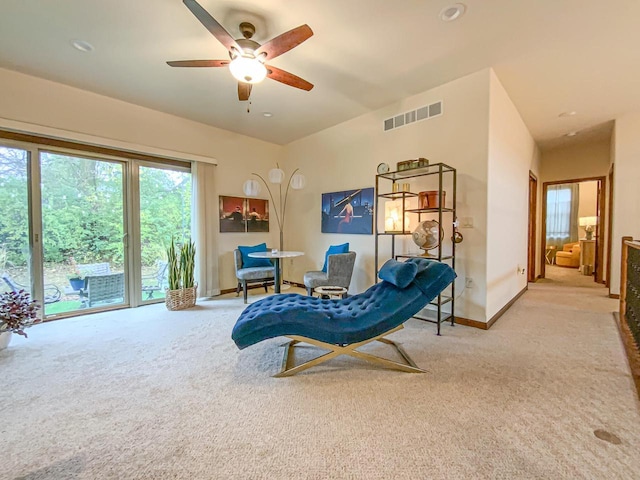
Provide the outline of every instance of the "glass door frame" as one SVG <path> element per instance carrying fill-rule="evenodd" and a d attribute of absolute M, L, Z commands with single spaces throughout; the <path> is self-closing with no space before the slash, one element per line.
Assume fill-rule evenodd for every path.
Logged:
<path fill-rule="evenodd" d="M 152 168 L 177 172 L 192 173 L 191 167 L 183 167 L 178 165 L 142 160 L 131 160 L 130 165 L 130 171 L 129 196 L 131 200 L 131 207 L 135 213 L 135 220 L 131 214 L 132 219 L 132 223 L 129 227 L 130 237 L 132 241 L 129 249 L 130 255 L 130 266 L 132 270 L 131 281 L 131 285 L 129 289 L 129 296 L 132 306 L 145 305 L 164 302 L 165 298 L 157 299 L 144 299 L 142 293 L 142 246 L 140 212 L 141 214 L 140 189 L 140 167 Z"/>
<path fill-rule="evenodd" d="M 27 157 L 26 163 L 27 183 L 27 207 L 28 211 L 27 234 L 29 254 L 27 260 L 27 266 L 29 273 L 30 289 L 32 293 L 32 298 L 44 307 L 44 286 L 41 235 L 42 230 L 41 213 L 40 176 L 39 163 L 33 160 L 38 157 L 38 146 L 32 143 L 0 138 L 0 147 L 24 151 Z M 44 317 L 44 308 L 40 308 L 36 314 L 41 321 Z"/>
<path fill-rule="evenodd" d="M 41 203 L 41 187 L 42 189 L 40 155 L 44 153 L 59 154 L 81 159 L 119 164 L 122 169 L 122 220 L 123 234 L 122 238 L 123 254 L 123 269 L 125 286 L 123 302 L 118 304 L 72 310 L 68 312 L 46 315 L 42 312 L 44 320 L 51 320 L 75 316 L 83 314 L 133 307 L 129 293 L 130 284 L 129 243 L 129 229 L 132 221 L 131 217 L 136 216 L 131 214 L 129 193 L 127 187 L 130 183 L 129 176 L 130 160 L 125 157 L 117 157 L 104 154 L 96 154 L 79 150 L 45 146 L 37 146 L 37 155 L 38 161 L 34 162 L 38 181 L 31 184 L 39 188 L 33 188 L 37 193 L 32 201 L 37 210 L 31 220 L 35 232 L 34 236 L 40 240 L 32 251 L 37 252 L 38 263 L 34 263 L 34 267 L 39 274 L 37 276 L 44 289 L 44 256 L 42 238 L 43 233 Z M 37 195 L 39 202 L 34 201 Z"/>
<path fill-rule="evenodd" d="M 45 317 L 43 308 L 38 311 L 39 317 L 46 321 L 61 319 L 86 314 L 164 302 L 164 299 L 144 300 L 142 293 L 142 269 L 140 219 L 140 180 L 139 167 L 146 167 L 192 173 L 190 161 L 165 159 L 161 157 L 142 159 L 139 154 L 113 150 L 114 154 L 104 153 L 89 145 L 85 151 L 82 144 L 69 143 L 70 147 L 62 146 L 48 143 L 45 136 L 42 143 L 28 139 L 21 139 L 0 137 L 0 146 L 25 151 L 27 155 L 28 225 L 28 234 L 30 285 L 33 295 L 43 306 L 44 292 L 44 253 L 42 239 L 43 230 L 42 217 L 42 200 L 41 153 L 46 152 L 90 160 L 111 162 L 122 165 L 123 199 L 123 251 L 125 282 L 125 295 L 124 302 L 120 304 L 51 314 Z"/>

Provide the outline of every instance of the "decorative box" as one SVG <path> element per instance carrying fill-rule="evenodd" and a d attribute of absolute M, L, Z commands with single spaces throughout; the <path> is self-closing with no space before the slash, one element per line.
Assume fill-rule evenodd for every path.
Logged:
<path fill-rule="evenodd" d="M 425 191 L 419 192 L 419 209 L 439 208 L 439 193 L 438 189 L 433 191 Z M 445 203 L 446 192 L 442 190 L 442 193 L 443 207 Z"/>

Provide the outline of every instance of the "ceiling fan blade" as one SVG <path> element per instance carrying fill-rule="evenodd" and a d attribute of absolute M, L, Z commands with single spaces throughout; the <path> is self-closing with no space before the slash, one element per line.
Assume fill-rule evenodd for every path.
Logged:
<path fill-rule="evenodd" d="M 313 35 L 313 32 L 308 25 L 305 24 L 282 34 L 272 39 L 261 46 L 255 51 L 256 57 L 263 53 L 266 53 L 266 59 L 270 60 L 290 50 L 305 41 Z"/>
<path fill-rule="evenodd" d="M 314 86 L 314 85 L 299 77 L 286 71 L 267 65 L 265 65 L 267 69 L 267 77 L 280 82 L 303 90 L 310 91 Z"/>
<path fill-rule="evenodd" d="M 250 83 L 238 82 L 238 97 L 240 101 L 247 101 L 249 98 L 251 92 L 252 86 Z"/>
<path fill-rule="evenodd" d="M 167 64 L 173 67 L 221 67 L 228 66 L 230 62 L 229 60 L 186 60 L 182 61 L 168 61 Z"/>
<path fill-rule="evenodd" d="M 194 0 L 183 0 L 183 2 L 187 7 L 214 37 L 230 51 L 234 48 L 241 52 L 242 50 L 233 37 L 200 5 Z"/>

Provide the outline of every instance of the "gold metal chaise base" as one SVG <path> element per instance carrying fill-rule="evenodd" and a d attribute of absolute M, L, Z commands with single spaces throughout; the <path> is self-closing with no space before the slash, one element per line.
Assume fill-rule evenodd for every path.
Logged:
<path fill-rule="evenodd" d="M 287 336 L 292 340 L 283 345 L 285 348 L 281 371 L 273 376 L 276 377 L 285 377 L 294 375 L 300 372 L 325 362 L 340 355 L 347 355 L 362 359 L 367 361 L 401 371 L 413 373 L 425 373 L 425 370 L 419 369 L 408 354 L 404 351 L 400 345 L 390 340 L 382 337 L 404 328 L 402 324 L 375 337 L 360 342 L 347 345 L 341 345 L 331 344 L 305 337 L 299 336 Z M 358 351 L 355 349 L 374 341 L 378 341 L 393 346 L 406 363 L 402 363 L 376 356 L 371 354 Z M 300 343 L 305 343 L 328 350 L 329 352 L 297 366 L 293 365 L 293 355 L 294 347 Z"/>

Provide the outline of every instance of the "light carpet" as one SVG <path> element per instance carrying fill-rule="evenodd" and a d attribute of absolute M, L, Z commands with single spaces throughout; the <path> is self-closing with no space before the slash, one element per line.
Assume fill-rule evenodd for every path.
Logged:
<path fill-rule="evenodd" d="M 8 350 L 1 352 L 0 479 L 581 479 L 627 479 L 640 477 L 640 410 L 613 316 L 617 303 L 607 298 L 605 288 L 594 285 L 572 286 L 551 280 L 534 284 L 488 332 L 465 326 L 444 326 L 441 338 L 435 335 L 435 325 L 412 320 L 393 336 L 428 374 L 410 374 L 388 370 L 344 356 L 291 378 L 273 379 L 280 366 L 283 339 L 269 340 L 239 352 L 230 338 L 231 328 L 245 305 L 233 295 L 201 302 L 193 309 L 169 313 L 162 304 L 41 324 L 29 330 L 29 339 L 14 338 Z M 597 438 L 593 431 L 602 429 L 621 439 L 618 445 Z M 388 347 L 379 343 L 368 349 L 386 355 Z"/>

